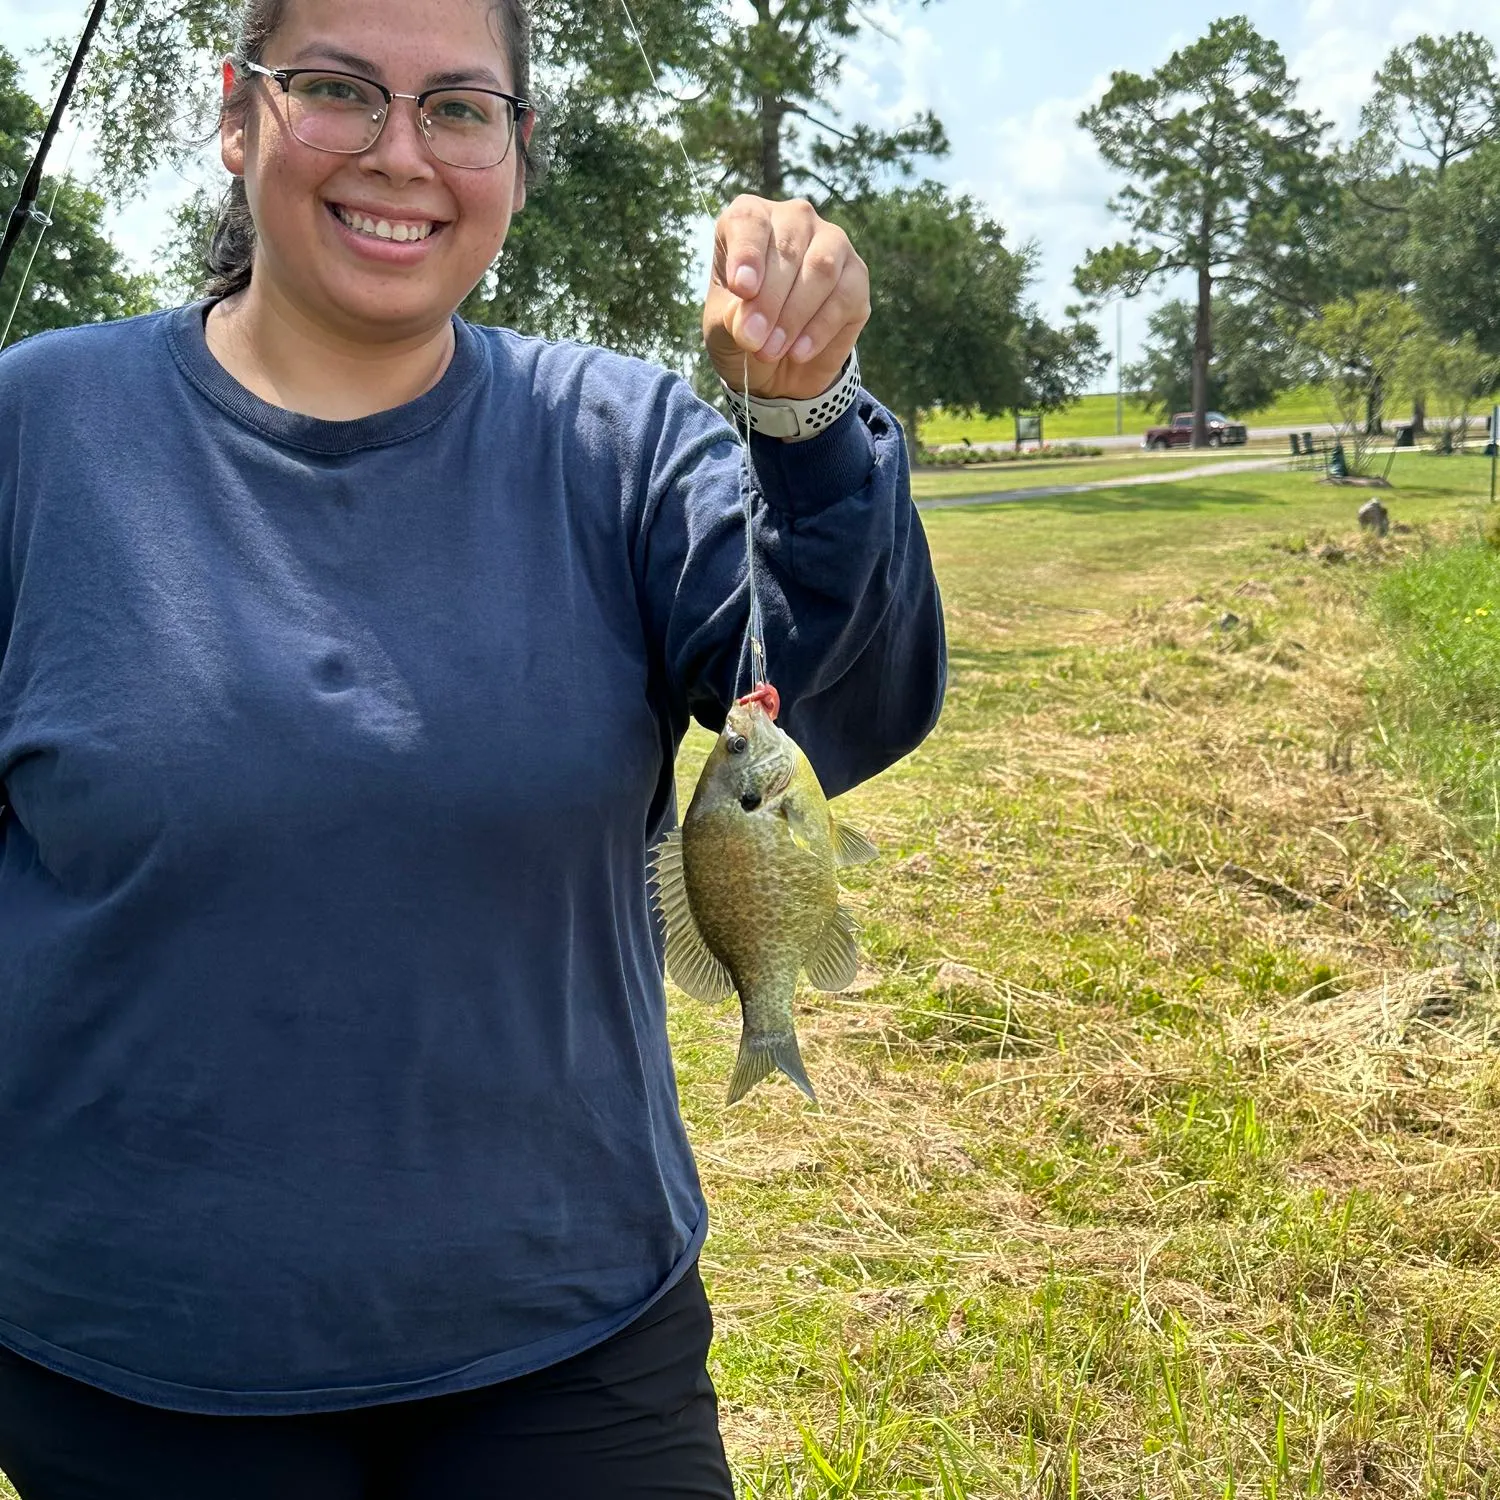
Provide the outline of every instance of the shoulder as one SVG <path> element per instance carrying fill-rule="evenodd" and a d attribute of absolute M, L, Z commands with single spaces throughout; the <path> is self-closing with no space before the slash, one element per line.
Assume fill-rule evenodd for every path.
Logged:
<path fill-rule="evenodd" d="M 62 391 L 74 396 L 102 386 L 118 393 L 122 380 L 129 380 L 164 349 L 169 312 L 157 312 L 115 322 L 85 325 L 38 333 L 0 353 L 0 412 L 10 414 L 37 403 L 49 403 Z"/>
<path fill-rule="evenodd" d="M 726 421 L 697 397 L 684 377 L 647 361 L 603 348 L 570 341 L 552 341 L 523 335 L 507 329 L 468 324 L 484 345 L 498 376 L 522 386 L 535 404 L 550 416 L 568 417 L 583 431 L 641 442 L 683 426 L 730 435 Z"/>

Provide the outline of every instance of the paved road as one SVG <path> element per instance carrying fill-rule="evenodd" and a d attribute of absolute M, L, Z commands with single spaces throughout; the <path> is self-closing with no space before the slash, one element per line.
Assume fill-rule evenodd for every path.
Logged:
<path fill-rule="evenodd" d="M 1299 435 L 1310 430 L 1315 436 L 1331 436 L 1339 430 L 1335 424 L 1304 424 L 1299 426 L 1249 427 L 1249 440 L 1280 440 L 1284 442 L 1294 433 Z M 1077 443 L 1109 449 L 1139 449 L 1141 445 L 1141 434 L 1111 435 L 1049 439 L 1058 443 Z M 1009 450 L 1015 446 L 1011 441 L 972 444 L 975 449 Z M 951 449 L 965 446 L 951 443 L 936 446 Z"/>
<path fill-rule="evenodd" d="M 1242 460 L 1220 460 L 1196 467 L 1067 485 L 1056 485 L 1006 490 L 991 493 L 923 499 L 916 502 L 919 510 L 1011 503 L 1041 498 L 1084 494 L 1100 490 L 1169 483 L 1222 475 L 1285 467 L 1289 459 L 1278 457 Z"/>

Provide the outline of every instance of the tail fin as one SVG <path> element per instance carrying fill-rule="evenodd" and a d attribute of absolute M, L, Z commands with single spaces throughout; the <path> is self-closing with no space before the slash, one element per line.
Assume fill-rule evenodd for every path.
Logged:
<path fill-rule="evenodd" d="M 777 1069 L 789 1077 L 810 1101 L 817 1104 L 817 1096 L 806 1074 L 795 1033 L 791 1031 L 775 1034 L 753 1034 L 747 1030 L 743 1033 L 736 1065 L 732 1076 L 727 1103 L 734 1104 L 756 1084 Z"/>

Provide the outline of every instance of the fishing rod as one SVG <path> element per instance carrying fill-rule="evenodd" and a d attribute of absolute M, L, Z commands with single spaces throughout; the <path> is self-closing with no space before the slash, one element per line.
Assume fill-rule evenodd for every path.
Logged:
<path fill-rule="evenodd" d="M 50 218 L 37 208 L 45 162 L 59 129 L 96 33 L 102 21 L 108 0 L 95 0 L 86 28 L 72 61 L 35 157 L 23 182 L 18 200 L 11 212 L 0 242 L 0 280 L 4 275 L 16 244 L 28 222 L 37 222 L 45 230 L 50 224 Z"/>

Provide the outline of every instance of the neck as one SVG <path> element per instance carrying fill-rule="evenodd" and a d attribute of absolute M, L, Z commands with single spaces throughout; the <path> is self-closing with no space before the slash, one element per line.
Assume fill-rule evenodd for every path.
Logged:
<path fill-rule="evenodd" d="M 324 420 L 355 420 L 411 402 L 435 386 L 448 368 L 456 345 L 451 319 L 434 328 L 380 342 L 358 340 L 319 324 L 257 277 L 248 289 L 213 306 L 205 331 L 210 352 L 237 381 L 263 400 L 285 410 Z"/>

